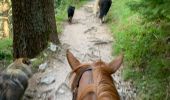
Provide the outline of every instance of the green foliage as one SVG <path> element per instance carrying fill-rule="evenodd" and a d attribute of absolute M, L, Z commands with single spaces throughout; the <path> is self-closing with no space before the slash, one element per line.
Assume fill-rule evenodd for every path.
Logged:
<path fill-rule="evenodd" d="M 0 40 L 0 60 L 5 59 L 12 59 L 12 51 L 11 53 L 12 49 L 12 40 L 10 39 L 4 39 Z"/>
<path fill-rule="evenodd" d="M 133 2 L 128 3 L 132 9 L 133 10 L 137 11 L 143 14 L 145 18 L 146 18 L 150 20 L 160 19 L 163 20 L 170 20 L 170 5 L 169 7 L 170 3 L 170 0 L 136 0 L 136 2 L 132 1 Z"/>
<path fill-rule="evenodd" d="M 0 67 L 2 67 L 8 65 L 12 60 L 12 40 L 10 39 L 1 39 L 0 42 Z"/>
<path fill-rule="evenodd" d="M 123 75 L 126 80 L 131 79 L 135 81 L 135 85 L 138 89 L 138 94 L 137 96 L 139 100 L 161 100 L 165 99 L 170 98 L 169 90 L 170 86 L 170 67 L 169 69 L 170 63 L 168 61 L 170 54 L 169 55 L 170 47 L 167 41 L 167 37 L 169 37 L 170 26 L 168 22 L 168 18 L 164 14 L 158 13 L 168 8 L 164 5 L 166 0 L 129 0 L 117 0 L 112 3 L 111 11 L 109 13 L 109 25 L 111 29 L 116 42 L 113 46 L 115 53 L 119 53 L 124 51 L 125 55 L 125 65 L 127 65 L 123 72 Z M 160 10 L 153 13 L 153 4 L 158 9 L 160 6 Z M 165 3 L 170 3 L 168 1 Z M 168 15 L 168 13 L 165 14 Z"/>

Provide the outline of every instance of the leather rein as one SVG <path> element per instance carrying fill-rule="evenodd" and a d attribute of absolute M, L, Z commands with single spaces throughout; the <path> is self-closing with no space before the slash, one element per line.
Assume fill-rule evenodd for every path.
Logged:
<path fill-rule="evenodd" d="M 74 72 L 76 72 L 76 75 L 74 79 L 71 87 L 73 88 L 71 88 L 73 92 L 73 99 L 71 100 L 76 100 L 77 99 L 78 91 L 79 83 L 82 76 L 84 72 L 89 71 L 93 70 L 92 69 L 92 67 L 90 66 L 86 66 L 88 67 L 80 67 L 73 71 Z"/>

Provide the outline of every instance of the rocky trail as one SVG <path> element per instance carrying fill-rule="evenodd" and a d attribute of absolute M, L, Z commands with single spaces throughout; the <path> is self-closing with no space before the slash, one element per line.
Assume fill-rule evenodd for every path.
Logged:
<path fill-rule="evenodd" d="M 71 52 L 82 62 L 90 62 L 94 61 L 98 59 L 102 59 L 104 61 L 109 62 L 114 58 L 112 55 L 112 46 L 114 42 L 114 40 L 111 33 L 105 24 L 101 25 L 99 21 L 92 13 L 93 2 L 89 2 L 80 8 L 75 10 L 75 14 L 73 20 L 73 24 L 68 24 L 66 21 L 64 24 L 64 28 L 63 32 L 60 37 L 61 45 L 61 47 L 56 47 L 57 49 L 44 63 L 39 66 L 39 68 L 38 72 L 33 75 L 29 82 L 29 86 L 26 92 L 25 96 L 29 100 L 72 100 L 72 94 L 67 84 L 68 83 L 67 78 L 68 75 L 71 70 L 66 59 L 66 49 L 70 49 Z M 121 66 L 121 69 L 115 73 L 113 77 L 116 83 L 117 88 L 122 99 L 123 100 L 134 100 L 135 95 L 135 91 L 131 83 L 123 81 L 121 75 L 121 71 L 126 66 Z M 55 45 L 51 45 L 53 48 L 55 51 Z"/>

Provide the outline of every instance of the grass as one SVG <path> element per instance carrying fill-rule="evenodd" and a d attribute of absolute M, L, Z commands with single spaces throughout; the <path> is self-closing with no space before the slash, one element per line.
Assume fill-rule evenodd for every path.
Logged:
<path fill-rule="evenodd" d="M 113 1 L 112 6 L 109 12 L 108 18 L 109 22 L 108 25 L 110 28 L 112 32 L 116 42 L 113 46 L 113 50 L 115 54 L 117 54 L 123 51 L 125 52 L 125 63 L 126 67 L 123 71 L 123 76 L 125 80 L 132 79 L 135 83 L 136 88 L 137 86 L 137 100 L 168 100 L 170 97 L 170 89 L 169 91 L 170 85 L 170 70 L 169 66 L 170 66 L 169 58 L 166 56 L 169 55 L 168 51 L 170 51 L 170 49 L 167 43 L 166 42 L 166 37 L 169 35 L 161 28 L 161 24 L 165 23 L 163 21 L 159 23 L 159 28 L 156 22 L 150 22 L 146 21 L 140 13 L 132 11 L 128 4 L 132 2 L 133 1 L 141 1 L 139 0 L 116 0 L 118 1 Z"/>
<path fill-rule="evenodd" d="M 5 39 L 0 39 L 0 67 L 2 68 L 3 66 L 3 68 L 7 66 L 8 64 L 12 62 L 12 39 L 7 38 Z"/>
<path fill-rule="evenodd" d="M 12 60 L 12 40 L 10 39 L 1 39 L 0 42 L 0 60 L 4 59 L 7 60 Z"/>

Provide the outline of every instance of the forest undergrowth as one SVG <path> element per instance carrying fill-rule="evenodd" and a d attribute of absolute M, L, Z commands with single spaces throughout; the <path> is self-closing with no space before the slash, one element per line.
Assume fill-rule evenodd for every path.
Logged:
<path fill-rule="evenodd" d="M 149 0 L 151 1 L 143 0 L 117 0 L 113 1 L 111 9 L 108 16 L 108 25 L 112 32 L 116 42 L 113 46 L 114 55 L 123 51 L 125 55 L 125 66 L 122 73 L 125 80 L 133 80 L 136 88 L 137 86 L 137 100 L 169 100 L 170 98 L 170 43 L 169 38 L 170 40 L 170 21 L 169 23 L 170 17 L 170 13 L 166 12 L 168 8 L 166 8 L 168 3 L 170 4 L 170 2 L 166 0 Z"/>

